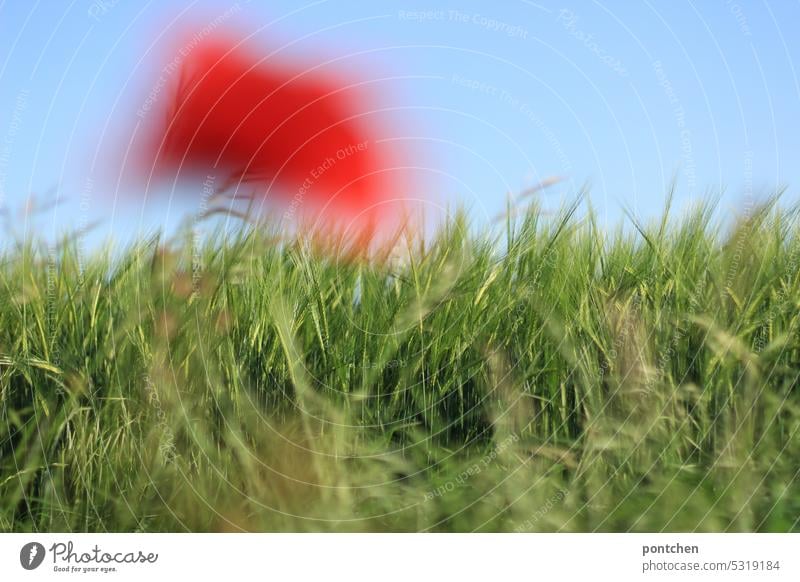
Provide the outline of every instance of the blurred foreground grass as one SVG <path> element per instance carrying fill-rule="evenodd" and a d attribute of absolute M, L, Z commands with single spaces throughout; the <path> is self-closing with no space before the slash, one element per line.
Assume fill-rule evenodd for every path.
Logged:
<path fill-rule="evenodd" d="M 712 203 L 684 216 L 603 234 L 590 215 L 577 219 L 574 205 L 555 217 L 544 218 L 535 207 L 497 236 L 475 233 L 460 214 L 443 226 L 434 242 L 415 243 L 407 261 L 371 265 L 325 259 L 296 244 L 276 244 L 262 229 L 243 229 L 236 237 L 212 237 L 197 249 L 189 236 L 145 241 L 113 260 L 101 253 L 83 260 L 74 241 L 52 249 L 26 240 L 3 255 L 0 276 L 0 531 L 661 531 L 798 531 L 800 515 L 800 270 L 800 225 L 796 209 L 779 209 L 773 198 L 724 228 L 714 221 Z"/>

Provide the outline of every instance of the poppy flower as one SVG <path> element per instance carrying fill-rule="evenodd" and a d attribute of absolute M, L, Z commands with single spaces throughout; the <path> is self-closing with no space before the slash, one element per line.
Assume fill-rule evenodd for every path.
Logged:
<path fill-rule="evenodd" d="M 286 208 L 284 215 L 319 225 L 344 228 L 363 241 L 372 239 L 381 224 L 398 216 L 398 199 L 405 195 L 400 174 L 405 163 L 391 140 L 384 140 L 386 124 L 382 122 L 375 92 L 365 89 L 370 84 L 320 65 L 303 66 L 274 56 L 265 57 L 248 51 L 231 35 L 216 35 L 198 42 L 181 60 L 167 99 L 155 101 L 156 107 L 148 111 L 151 121 L 144 146 L 139 150 L 139 160 L 150 174 L 180 178 L 189 174 L 217 176 L 223 187 L 256 192 L 266 200 L 282 202 Z"/>

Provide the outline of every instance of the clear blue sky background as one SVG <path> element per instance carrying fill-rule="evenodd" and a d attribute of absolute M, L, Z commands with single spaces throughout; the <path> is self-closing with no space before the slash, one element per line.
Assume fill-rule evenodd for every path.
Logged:
<path fill-rule="evenodd" d="M 424 149 L 437 203 L 464 202 L 478 221 L 490 219 L 504 208 L 506 193 L 519 191 L 551 175 L 565 175 L 567 180 L 542 195 L 544 205 L 553 208 L 589 181 L 592 203 L 609 224 L 620 220 L 624 205 L 647 217 L 659 213 L 669 182 L 676 176 L 679 206 L 725 187 L 722 212 L 731 212 L 779 185 L 788 185 L 787 202 L 797 200 L 800 183 L 800 87 L 798 75 L 800 4 L 794 0 L 767 2 L 724 1 L 482 2 L 428 0 L 424 2 L 299 1 L 166 3 L 123 0 L 0 1 L 0 201 L 18 232 L 33 228 L 47 235 L 86 227 L 100 220 L 90 238 L 128 239 L 134 232 L 171 227 L 197 207 L 191 198 L 168 204 L 169 196 L 146 207 L 98 187 L 95 154 L 119 146 L 106 123 L 135 115 L 134 90 L 141 91 L 138 79 L 147 78 L 147 52 L 155 32 L 169 39 L 171 22 L 209 22 L 234 7 L 225 23 L 258 32 L 252 43 L 288 44 L 288 52 L 342 57 L 346 67 L 368 67 L 369 74 L 395 78 L 381 82 L 414 120 L 406 135 Z M 20 211 L 31 192 L 44 201 L 48 193 L 61 204 L 30 221 Z"/>

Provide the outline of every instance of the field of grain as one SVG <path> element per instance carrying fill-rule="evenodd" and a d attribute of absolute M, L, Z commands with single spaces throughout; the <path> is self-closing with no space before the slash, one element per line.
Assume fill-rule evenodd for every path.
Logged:
<path fill-rule="evenodd" d="M 431 240 L 412 242 L 398 261 L 336 260 L 293 242 L 276 242 L 265 224 L 193 242 L 191 229 L 169 240 L 156 236 L 120 253 L 83 253 L 73 238 L 51 247 L 36 240 L 19 240 L 2 257 L 0 272 L 0 531 L 800 531 L 800 226 L 797 208 L 784 206 L 776 195 L 732 220 L 722 220 L 713 201 L 686 214 L 665 209 L 663 219 L 644 224 L 632 218 L 615 230 L 603 230 L 580 198 L 557 215 L 544 215 L 536 206 L 493 231 L 474 228 L 463 212 L 454 214 Z"/>

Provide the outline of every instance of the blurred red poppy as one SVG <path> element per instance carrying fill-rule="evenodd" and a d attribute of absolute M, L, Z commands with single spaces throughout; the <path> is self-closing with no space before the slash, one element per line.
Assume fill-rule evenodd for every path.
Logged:
<path fill-rule="evenodd" d="M 211 174 L 218 177 L 218 183 L 237 190 L 243 185 L 270 200 L 281 200 L 294 218 L 345 228 L 362 239 L 371 239 L 380 223 L 390 215 L 396 218 L 398 204 L 393 200 L 407 194 L 401 185 L 402 161 L 391 141 L 382 141 L 381 113 L 367 84 L 323 67 L 305 67 L 271 56 L 265 59 L 242 48 L 234 36 L 217 36 L 202 40 L 181 60 L 169 98 L 155 101 L 159 109 L 147 111 L 153 120 L 139 158 L 148 173 L 172 176 Z"/>

